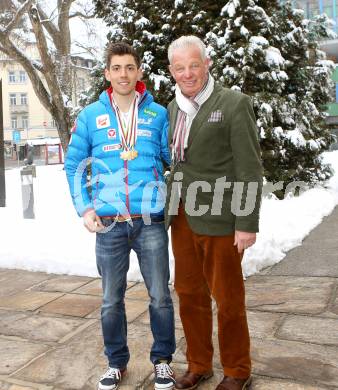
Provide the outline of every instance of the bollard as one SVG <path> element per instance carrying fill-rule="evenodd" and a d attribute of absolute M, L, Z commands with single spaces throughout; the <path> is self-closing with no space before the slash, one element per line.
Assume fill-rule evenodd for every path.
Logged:
<path fill-rule="evenodd" d="M 34 206 L 34 202 L 33 181 L 33 177 L 35 177 L 35 166 L 31 165 L 29 166 L 25 166 L 20 169 L 21 183 L 22 193 L 23 215 L 24 219 L 35 219 Z"/>

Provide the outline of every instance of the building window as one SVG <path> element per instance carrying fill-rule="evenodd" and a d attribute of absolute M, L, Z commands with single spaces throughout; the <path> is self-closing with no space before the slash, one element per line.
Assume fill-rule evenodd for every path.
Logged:
<path fill-rule="evenodd" d="M 16 82 L 15 73 L 14 71 L 9 71 L 8 76 L 9 74 L 9 83 L 14 83 Z"/>
<path fill-rule="evenodd" d="M 25 93 L 21 93 L 21 105 L 27 105 L 28 103 L 27 94 Z"/>
<path fill-rule="evenodd" d="M 27 79 L 26 74 L 26 72 L 24 71 L 20 71 L 19 76 L 20 83 L 25 83 Z"/>
<path fill-rule="evenodd" d="M 51 122 L 51 126 L 52 128 L 56 128 L 56 124 L 55 119 L 52 119 Z"/>
<path fill-rule="evenodd" d="M 11 117 L 11 125 L 12 129 L 17 129 L 17 117 Z"/>
<path fill-rule="evenodd" d="M 22 126 L 24 129 L 28 129 L 29 125 L 28 120 L 28 116 L 23 116 L 22 119 Z"/>
<path fill-rule="evenodd" d="M 16 98 L 16 94 L 10 94 L 10 106 L 15 106 L 17 103 Z"/>

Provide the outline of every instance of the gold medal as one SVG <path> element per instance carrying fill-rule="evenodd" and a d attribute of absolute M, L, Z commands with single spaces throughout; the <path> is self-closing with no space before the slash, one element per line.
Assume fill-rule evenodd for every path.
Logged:
<path fill-rule="evenodd" d="M 138 157 L 138 153 L 137 150 L 133 149 L 130 151 L 131 155 L 131 159 L 134 159 Z"/>
<path fill-rule="evenodd" d="M 127 150 L 129 151 L 124 150 L 124 151 L 120 153 L 120 158 L 124 160 L 130 160 L 131 158 L 131 151 Z"/>
<path fill-rule="evenodd" d="M 116 114 L 118 124 L 119 132 L 123 150 L 120 154 L 120 158 L 125 161 L 133 160 L 138 157 L 138 152 L 133 148 L 136 143 L 137 135 L 138 111 L 139 94 L 136 92 L 134 100 L 127 115 L 129 117 L 125 119 L 121 113 L 119 108 L 113 98 L 112 104 Z"/>

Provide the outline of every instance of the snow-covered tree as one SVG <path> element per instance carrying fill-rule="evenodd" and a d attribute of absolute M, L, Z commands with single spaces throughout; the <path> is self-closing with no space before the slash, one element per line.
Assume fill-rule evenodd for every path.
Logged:
<path fill-rule="evenodd" d="M 102 18 L 111 29 L 107 39 L 111 42 L 125 41 L 134 46 L 142 57 L 144 77 L 148 89 L 154 94 L 157 101 L 165 105 L 173 98 L 173 83 L 168 70 L 167 48 L 170 42 L 182 35 L 193 34 L 203 39 L 210 26 L 214 24 L 220 16 L 220 12 L 225 2 L 210 2 L 203 0 L 186 1 L 182 0 L 154 0 L 150 2 L 139 0 L 94 0 L 97 15 Z M 88 101 L 96 98 L 103 89 L 102 80 L 102 71 L 95 74 L 99 77 L 93 80 L 93 86 Z"/>
<path fill-rule="evenodd" d="M 79 6 L 80 0 L 58 0 L 55 4 L 55 9 L 49 10 L 53 4 L 36 0 L 6 0 L 0 9 L 0 51 L 10 58 L 18 62 L 26 71 L 36 94 L 42 104 L 51 114 L 55 120 L 62 145 L 64 150 L 67 148 L 72 119 L 72 69 L 70 19 L 77 17 L 88 18 L 92 17 L 87 7 Z M 29 57 L 26 48 L 33 43 L 38 48 L 39 59 Z"/>
<path fill-rule="evenodd" d="M 230 0 L 222 10 L 223 19 L 212 29 L 207 38 L 210 48 L 210 54 L 214 63 L 213 73 L 224 85 L 252 96 L 254 104 L 261 143 L 265 177 L 269 181 L 274 182 L 283 181 L 287 184 L 292 181 L 305 181 L 309 183 L 327 179 L 331 173 L 329 167 L 322 164 L 320 154 L 329 148 L 332 138 L 329 129 L 325 126 L 324 117 L 325 104 L 330 100 L 330 75 L 333 63 L 325 60 L 325 54 L 318 49 L 318 39 L 328 37 L 327 22 L 322 19 L 315 22 L 305 21 L 302 11 L 293 9 L 289 3 L 281 6 L 277 0 Z"/>

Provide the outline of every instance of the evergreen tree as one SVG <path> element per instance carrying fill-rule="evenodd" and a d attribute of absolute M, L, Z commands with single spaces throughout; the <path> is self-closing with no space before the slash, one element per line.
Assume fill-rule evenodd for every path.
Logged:
<path fill-rule="evenodd" d="M 324 60 L 324 54 L 318 50 L 317 39 L 327 37 L 328 31 L 323 20 L 311 23 L 303 19 L 302 11 L 292 9 L 289 3 L 281 6 L 277 0 L 230 0 L 222 11 L 223 18 L 207 36 L 214 64 L 213 73 L 224 85 L 252 96 L 255 110 L 261 143 L 265 178 L 271 182 L 283 181 L 287 184 L 295 180 L 310 183 L 327 179 L 331 173 L 329 167 L 322 165 L 320 154 L 327 149 L 332 141 L 329 129 L 325 127 L 323 110 L 330 99 L 330 74 L 333 64 Z"/>
<path fill-rule="evenodd" d="M 145 83 L 158 102 L 165 105 L 172 99 L 174 86 L 169 74 L 167 54 L 168 44 L 182 35 L 194 34 L 203 39 L 210 25 L 214 24 L 220 16 L 220 12 L 224 3 L 211 3 L 205 0 L 154 0 L 150 2 L 139 0 L 94 0 L 97 15 L 105 20 L 111 31 L 108 35 L 109 42 L 125 41 L 134 46 L 142 57 Z M 96 98 L 103 89 L 102 80 L 103 67 L 100 71 L 96 70 L 98 79 L 94 79 L 94 88 L 88 95 L 84 103 Z"/>

